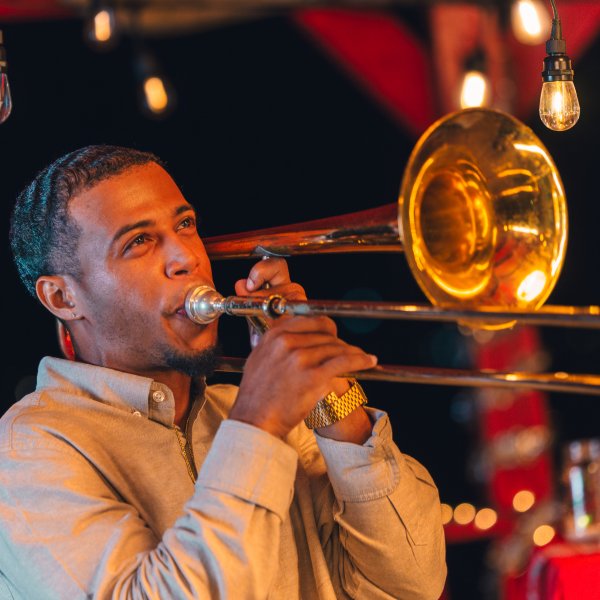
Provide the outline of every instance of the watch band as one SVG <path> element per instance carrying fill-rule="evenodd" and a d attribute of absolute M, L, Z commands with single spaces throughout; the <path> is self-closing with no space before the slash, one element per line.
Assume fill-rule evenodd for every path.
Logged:
<path fill-rule="evenodd" d="M 331 425 L 347 416 L 357 408 L 367 403 L 367 398 L 360 384 L 354 379 L 349 379 L 350 387 L 343 395 L 338 397 L 335 392 L 331 392 L 317 403 L 313 409 L 305 419 L 305 423 L 308 428 L 312 429 L 324 427 Z"/>

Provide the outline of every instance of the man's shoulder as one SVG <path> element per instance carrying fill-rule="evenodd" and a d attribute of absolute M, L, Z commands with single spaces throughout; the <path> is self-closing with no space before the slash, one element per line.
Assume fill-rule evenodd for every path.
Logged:
<path fill-rule="evenodd" d="M 99 420 L 106 418 L 110 405 L 99 402 L 81 389 L 67 381 L 63 386 L 61 382 L 53 382 L 42 385 L 38 375 L 38 386 L 36 390 L 26 395 L 10 407 L 0 419 L 0 452 L 20 450 L 26 451 L 44 448 L 63 450 L 71 445 L 73 440 L 86 437 L 87 432 L 98 426 Z"/>
<path fill-rule="evenodd" d="M 9 408 L 0 419 L 0 452 L 15 448 L 15 444 L 26 444 L 34 438 L 39 439 L 39 434 L 53 422 L 60 423 L 61 418 L 59 405 L 52 402 L 51 397 L 43 390 L 37 390 L 26 395 Z"/>

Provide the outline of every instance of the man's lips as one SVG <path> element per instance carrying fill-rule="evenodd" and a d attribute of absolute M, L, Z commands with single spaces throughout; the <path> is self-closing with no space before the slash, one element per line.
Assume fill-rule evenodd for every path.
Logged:
<path fill-rule="evenodd" d="M 202 283 L 198 283 L 186 289 L 184 293 L 176 299 L 170 306 L 174 306 L 174 308 L 166 310 L 165 313 L 168 316 L 179 316 L 189 318 L 186 312 L 185 307 L 185 303 L 187 298 L 190 291 L 195 289 L 203 285 L 210 285 L 212 288 L 212 284 Z"/>
<path fill-rule="evenodd" d="M 175 310 L 169 313 L 169 317 L 173 318 L 187 326 L 187 325 L 191 325 L 196 330 L 205 328 L 207 326 L 200 324 L 196 323 L 188 316 L 184 306 L 183 305 Z"/>

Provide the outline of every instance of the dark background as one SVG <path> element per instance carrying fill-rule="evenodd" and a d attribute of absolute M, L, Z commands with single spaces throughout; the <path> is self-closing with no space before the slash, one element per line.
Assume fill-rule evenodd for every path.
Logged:
<path fill-rule="evenodd" d="M 165 121 L 148 120 L 139 111 L 131 61 L 131 42 L 125 39 L 113 51 L 99 55 L 83 44 L 81 20 L 4 25 L 14 106 L 13 114 L 0 128 L 0 191 L 5 233 L 16 194 L 46 163 L 77 147 L 97 143 L 121 144 L 155 152 L 167 162 L 170 172 L 199 213 L 201 235 L 206 236 L 329 216 L 377 206 L 396 200 L 404 165 L 416 140 L 347 77 L 283 15 L 170 39 L 149 40 L 178 93 L 178 109 Z M 577 63 L 577 87 L 582 108 L 580 123 L 571 131 L 559 134 L 547 131 L 534 113 L 527 121 L 551 152 L 563 177 L 569 203 L 570 237 L 564 270 L 550 301 L 555 304 L 595 304 L 600 298 L 598 237 L 597 142 L 600 126 L 597 76 L 600 45 L 598 40 Z M 365 387 L 372 403 L 390 411 L 399 447 L 428 466 L 446 503 L 469 501 L 481 506 L 487 501 L 483 489 L 469 478 L 467 465 L 477 435 L 464 404 L 470 393 L 457 388 L 366 383 Z M 290 258 L 291 273 L 314 298 L 364 297 L 420 302 L 425 301 L 402 256 L 355 256 Z M 11 262 L 6 234 L 2 246 L 5 348 L 1 414 L 32 384 L 40 357 L 58 354 L 53 321 L 22 287 Z M 387 322 L 370 324 L 339 324 L 342 337 L 378 355 L 381 363 L 468 367 L 468 356 L 456 327 Z M 600 337 L 594 332 L 545 329 L 542 336 L 554 369 L 597 373 L 600 354 Z M 563 395 L 550 397 L 557 442 L 600 434 L 598 398 Z M 488 597 L 480 582 L 486 546 L 485 542 L 449 548 L 450 592 L 455 599 Z M 221 326 L 226 355 L 247 354 L 246 327 L 241 319 L 223 319 Z M 218 290 L 231 294 L 234 280 L 245 275 L 251 263 L 237 262 L 214 265 Z M 396 10 L 421 35 L 425 35 L 419 10 Z"/>

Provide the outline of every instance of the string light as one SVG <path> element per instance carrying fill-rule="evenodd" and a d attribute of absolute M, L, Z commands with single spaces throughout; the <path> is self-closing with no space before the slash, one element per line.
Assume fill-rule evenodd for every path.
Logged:
<path fill-rule="evenodd" d="M 535 545 L 539 547 L 548 544 L 555 537 L 556 533 L 555 529 L 551 525 L 544 524 L 536 528 L 533 533 L 533 541 Z"/>
<path fill-rule="evenodd" d="M 463 109 L 468 108 L 485 106 L 489 103 L 490 91 L 490 86 L 488 78 L 485 72 L 485 56 L 481 48 L 478 48 L 473 54 L 469 56 L 465 62 L 465 73 L 461 88 L 460 101 L 460 105 Z"/>
<path fill-rule="evenodd" d="M 489 529 L 495 525 L 498 519 L 497 512 L 490 508 L 483 508 L 478 511 L 475 517 L 474 523 L 476 528 L 483 530 Z"/>
<path fill-rule="evenodd" d="M 465 526 L 474 525 L 474 527 L 480 530 L 485 531 L 492 528 L 498 522 L 498 515 L 496 511 L 489 507 L 485 507 L 478 510 L 471 503 L 460 503 L 455 508 L 442 502 L 441 507 L 442 525 L 449 525 L 453 522 L 458 525 Z"/>
<path fill-rule="evenodd" d="M 452 520 L 453 514 L 453 510 L 451 506 L 447 504 L 442 503 L 441 505 L 442 523 L 444 525 L 448 524 Z"/>
<path fill-rule="evenodd" d="M 155 114 L 159 114 L 166 110 L 168 103 L 168 97 L 164 82 L 159 76 L 152 76 L 144 80 L 143 85 L 147 104 L 149 109 Z"/>
<path fill-rule="evenodd" d="M 96 49 L 106 50 L 114 46 L 117 38 L 116 31 L 116 17 L 114 9 L 105 2 L 101 0 L 94 0 L 89 20 L 86 25 L 86 37 L 89 43 Z"/>
<path fill-rule="evenodd" d="M 140 84 L 140 96 L 141 106 L 144 113 L 151 118 L 161 118 L 166 116 L 171 112 L 174 107 L 175 101 L 175 94 L 173 89 L 168 80 L 161 71 L 154 57 L 147 51 L 139 51 L 136 63 L 136 71 Z"/>
<path fill-rule="evenodd" d="M 483 72 L 477 71 L 470 71 L 465 74 L 462 85 L 460 102 L 461 108 L 481 107 L 487 105 L 487 98 L 489 94 L 489 81 Z"/>
<path fill-rule="evenodd" d="M 464 525 L 470 523 L 474 520 L 476 513 L 476 509 L 472 504 L 466 503 L 462 503 L 455 507 L 453 517 L 457 524 Z"/>
<path fill-rule="evenodd" d="M 515 511 L 523 513 L 529 510 L 535 503 L 535 494 L 528 490 L 521 490 L 514 495 L 512 503 Z"/>
<path fill-rule="evenodd" d="M 511 17 L 512 29 L 516 39 L 523 44 L 534 45 L 541 43 L 544 39 L 545 33 L 550 26 L 550 18 L 545 6 L 540 0 L 517 0 L 512 4 Z"/>
<path fill-rule="evenodd" d="M 12 108 L 12 101 L 7 72 L 6 73 L 7 68 L 6 53 L 3 43 L 3 33 L 0 29 L 0 124 L 4 122 L 10 115 Z"/>
<path fill-rule="evenodd" d="M 542 122 L 550 129 L 557 131 L 568 130 L 576 124 L 580 115 L 580 107 L 573 81 L 574 73 L 571 60 L 566 54 L 566 43 L 562 36 L 562 28 L 554 0 L 551 0 L 553 11 L 551 37 L 546 43 L 546 51 L 547 55 L 543 62 L 542 82 L 543 81 L 540 99 L 539 112 Z"/>

